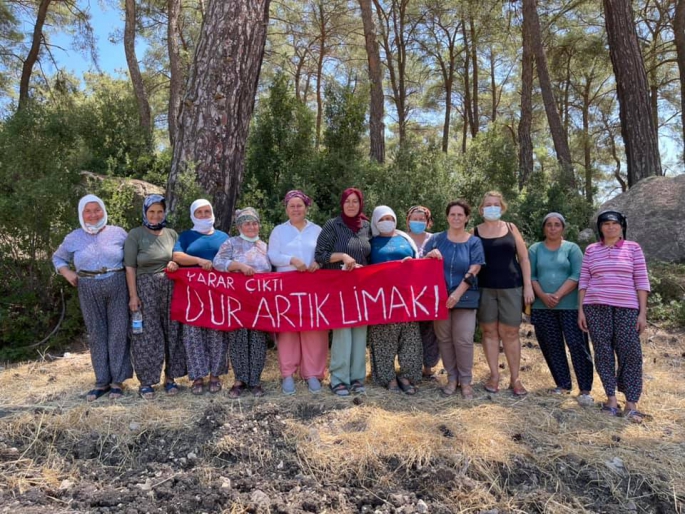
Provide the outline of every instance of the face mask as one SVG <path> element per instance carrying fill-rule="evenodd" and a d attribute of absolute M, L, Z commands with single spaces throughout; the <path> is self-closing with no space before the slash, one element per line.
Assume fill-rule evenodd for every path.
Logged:
<path fill-rule="evenodd" d="M 427 225 L 427 223 L 422 221 L 409 221 L 409 227 L 411 232 L 415 234 L 419 234 L 423 233 L 426 229 Z"/>
<path fill-rule="evenodd" d="M 377 224 L 378 230 L 382 233 L 391 233 L 395 230 L 396 224 L 394 221 L 379 221 Z"/>
<path fill-rule="evenodd" d="M 490 221 L 496 221 L 500 219 L 501 215 L 501 206 L 488 206 L 483 208 L 483 216 L 485 220 Z"/>
<path fill-rule="evenodd" d="M 258 241 L 259 240 L 259 236 L 251 237 L 249 237 L 245 235 L 242 233 L 240 233 L 239 237 L 246 241 L 253 243 Z"/>
<path fill-rule="evenodd" d="M 84 230 L 90 234 L 97 234 L 105 225 L 107 221 L 106 217 L 103 217 L 97 224 L 93 225 L 84 222 Z"/>
<path fill-rule="evenodd" d="M 200 219 L 193 217 L 193 221 L 194 225 L 192 230 L 196 231 L 203 234 L 207 234 L 212 231 L 215 219 L 213 215 L 211 218 L 205 219 Z"/>

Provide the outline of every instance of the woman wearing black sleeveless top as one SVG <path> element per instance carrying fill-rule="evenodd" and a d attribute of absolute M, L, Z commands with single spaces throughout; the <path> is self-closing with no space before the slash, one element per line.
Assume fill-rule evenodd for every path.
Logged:
<path fill-rule="evenodd" d="M 474 235 L 480 237 L 484 250 L 486 263 L 479 275 L 479 284 L 481 288 L 481 300 L 478 312 L 478 318 L 483 334 L 482 344 L 491 375 L 484 385 L 485 389 L 493 394 L 499 391 L 499 341 L 501 341 L 510 371 L 510 388 L 515 396 L 524 396 L 527 392 L 519 378 L 521 349 L 519 337 L 519 328 L 521 321 L 522 301 L 529 305 L 535 300 L 531 279 L 531 271 L 527 248 L 520 233 L 514 224 L 501 221 L 500 217 L 506 210 L 506 204 L 500 192 L 491 191 L 486 193 L 480 206 L 480 211 L 486 221 L 475 228 Z"/>

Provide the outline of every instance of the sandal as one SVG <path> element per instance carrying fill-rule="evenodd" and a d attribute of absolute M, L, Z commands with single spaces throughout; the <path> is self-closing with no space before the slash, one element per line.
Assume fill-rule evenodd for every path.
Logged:
<path fill-rule="evenodd" d="M 527 396 L 528 392 L 522 384 L 519 378 L 510 386 L 510 390 L 511 390 L 513 395 L 517 397 L 522 397 Z"/>
<path fill-rule="evenodd" d="M 409 380 L 405 378 L 404 379 L 400 379 L 398 380 L 398 384 L 402 391 L 406 394 L 412 396 L 416 394 L 417 392 L 417 388 L 409 382 Z"/>
<path fill-rule="evenodd" d="M 442 395 L 449 397 L 454 395 L 458 386 L 456 382 L 452 381 L 452 382 L 448 381 L 447 385 L 444 387 L 440 389 Z"/>
<path fill-rule="evenodd" d="M 616 406 L 617 407 L 612 407 L 602 403 L 601 408 L 601 412 L 611 417 L 616 417 L 620 416 L 620 407 Z"/>
<path fill-rule="evenodd" d="M 568 389 L 560 387 L 556 387 L 547 391 L 549 394 L 558 395 L 568 395 L 572 392 Z"/>
<path fill-rule="evenodd" d="M 110 390 L 109 399 L 112 400 L 116 400 L 120 399 L 124 396 L 123 391 L 121 387 L 111 387 Z"/>
<path fill-rule="evenodd" d="M 176 396 L 179 392 L 179 387 L 176 383 L 172 381 L 173 382 L 168 382 L 164 385 L 164 389 L 167 395 L 172 396 Z"/>
<path fill-rule="evenodd" d="M 473 389 L 470 385 L 466 384 L 462 384 L 460 387 L 461 395 L 463 399 L 467 400 L 471 400 L 474 398 Z"/>
<path fill-rule="evenodd" d="M 499 391 L 499 380 L 495 381 L 491 376 L 483 385 L 484 389 L 488 392 L 494 394 L 498 393 Z"/>
<path fill-rule="evenodd" d="M 86 396 L 87 403 L 88 402 L 92 402 L 98 399 L 110 391 L 110 386 L 106 386 L 105 388 L 95 388 L 88 392 Z"/>
<path fill-rule="evenodd" d="M 221 391 L 222 389 L 222 385 L 221 381 L 217 380 L 210 380 L 208 389 L 211 394 L 215 394 Z"/>
<path fill-rule="evenodd" d="M 387 387 L 388 391 L 395 393 L 399 393 L 402 392 L 402 391 L 396 380 L 394 380 L 389 383 Z"/>
<path fill-rule="evenodd" d="M 350 391 L 353 393 L 358 394 L 362 394 L 366 393 L 366 390 L 364 384 L 359 380 L 355 380 L 351 383 L 350 387 Z"/>
<path fill-rule="evenodd" d="M 342 383 L 337 384 L 339 385 L 334 386 L 331 384 L 330 386 L 331 390 L 335 395 L 340 396 L 347 396 L 351 393 L 350 392 L 346 385 Z"/>
<path fill-rule="evenodd" d="M 155 397 L 155 392 L 152 386 L 141 386 L 138 392 L 141 398 L 145 400 L 153 400 Z"/>
<path fill-rule="evenodd" d="M 246 387 L 246 385 L 241 382 L 236 382 L 231 388 L 228 395 L 230 399 L 235 399 L 239 398 L 242 394 Z"/>
<path fill-rule="evenodd" d="M 640 425 L 643 421 L 649 421 L 653 419 L 653 416 L 641 412 L 635 409 L 627 409 L 622 412 L 622 417 L 626 418 L 627 420 Z"/>
<path fill-rule="evenodd" d="M 191 393 L 196 396 L 201 395 L 204 393 L 204 380 L 202 379 L 198 379 L 193 382 L 191 389 Z"/>
<path fill-rule="evenodd" d="M 265 396 L 265 392 L 262 387 L 261 385 L 256 385 L 251 388 L 251 391 L 254 397 L 261 397 Z"/>

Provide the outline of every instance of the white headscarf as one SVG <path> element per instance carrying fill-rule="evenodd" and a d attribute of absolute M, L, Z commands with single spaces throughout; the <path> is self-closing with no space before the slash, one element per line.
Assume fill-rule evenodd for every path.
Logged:
<path fill-rule="evenodd" d="M 388 206 L 381 205 L 376 207 L 373 212 L 371 223 L 372 234 L 375 238 L 381 234 L 377 224 L 381 218 L 388 215 L 392 216 L 397 224 L 397 217 L 394 211 Z M 395 229 L 395 233 L 406 239 L 410 245 L 414 253 L 414 258 L 418 257 L 419 252 L 415 243 L 410 236 L 401 230 Z"/>
<path fill-rule="evenodd" d="M 89 194 L 80 199 L 78 206 L 78 215 L 80 224 L 83 230 L 90 234 L 97 234 L 102 228 L 106 226 L 108 218 L 107 212 L 103 202 L 99 197 Z M 83 211 L 88 203 L 97 203 L 103 211 L 104 215 L 102 219 L 95 225 L 91 225 L 86 223 L 83 217 Z"/>
<path fill-rule="evenodd" d="M 190 217 L 194 225 L 192 229 L 193 230 L 203 234 L 208 234 L 213 231 L 214 228 L 215 218 L 212 207 L 210 202 L 205 199 L 197 199 L 191 204 L 190 211 Z M 212 210 L 212 214 L 211 218 L 203 219 L 196 218 L 194 214 L 197 209 L 208 205 Z"/>

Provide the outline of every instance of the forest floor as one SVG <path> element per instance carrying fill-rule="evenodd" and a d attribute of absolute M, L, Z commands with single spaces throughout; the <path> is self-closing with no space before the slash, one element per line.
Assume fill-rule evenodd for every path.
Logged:
<path fill-rule="evenodd" d="M 76 351 L 55 360 L 13 365 L 0 372 L 0 512 L 191 513 L 197 512 L 332 513 L 500 513 L 685 513 L 685 334 L 649 328 L 644 336 L 645 392 L 639 407 L 655 418 L 640 425 L 601 414 L 598 407 L 580 408 L 573 396 L 554 396 L 547 391 L 553 384 L 529 325 L 523 325 L 523 379 L 531 394 L 522 399 L 513 397 L 506 389 L 506 370 L 498 394 L 489 394 L 477 383 L 474 401 L 441 397 L 437 381 L 423 382 L 416 397 L 395 394 L 371 385 L 366 394 L 341 400 L 328 391 L 313 396 L 301 382 L 294 397 L 280 394 L 275 352 L 270 350 L 264 381 L 268 394 L 263 398 L 228 399 L 227 388 L 217 395 L 191 396 L 185 379 L 180 396 L 144 401 L 136 395 L 137 383 L 130 381 L 123 401 L 110 401 L 106 396 L 88 405 L 83 398 L 93 379 L 88 353 Z M 476 345 L 475 380 L 488 376 L 480 345 Z M 594 395 L 598 402 L 604 399 L 599 379 L 595 376 Z"/>

